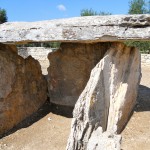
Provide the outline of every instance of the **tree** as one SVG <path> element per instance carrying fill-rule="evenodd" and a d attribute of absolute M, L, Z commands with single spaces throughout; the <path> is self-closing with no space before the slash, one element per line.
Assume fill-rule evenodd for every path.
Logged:
<path fill-rule="evenodd" d="M 131 42 L 126 42 L 124 43 L 128 46 L 133 46 L 139 49 L 141 53 L 150 53 L 150 42 L 148 41 L 129 41 Z"/>
<path fill-rule="evenodd" d="M 7 22 L 7 17 L 6 10 L 5 9 L 1 9 L 0 7 L 0 24 L 1 24 L 5 22 Z"/>
<path fill-rule="evenodd" d="M 93 16 L 98 15 L 98 13 L 92 9 L 85 9 L 81 10 L 81 11 L 80 15 L 83 16 Z"/>
<path fill-rule="evenodd" d="M 149 7 L 150 1 L 148 3 L 144 0 L 131 0 L 129 3 L 129 9 L 128 14 L 143 14 L 150 13 Z M 150 42 L 146 41 L 141 41 L 143 42 L 139 41 L 129 41 L 131 42 L 127 42 L 125 43 L 129 46 L 133 46 L 138 48 L 138 50 L 139 48 L 141 52 L 147 53 L 148 52 L 149 54 L 150 48 Z"/>
<path fill-rule="evenodd" d="M 149 10 L 147 8 L 146 1 L 144 0 L 131 0 L 129 3 L 129 9 L 128 13 L 131 14 L 145 14 L 149 12 Z"/>
<path fill-rule="evenodd" d="M 81 10 L 80 16 L 81 15 L 82 16 L 89 16 L 102 15 L 111 15 L 111 13 L 105 12 L 101 12 L 97 13 L 99 12 L 92 10 L 94 9 L 85 9 Z"/>

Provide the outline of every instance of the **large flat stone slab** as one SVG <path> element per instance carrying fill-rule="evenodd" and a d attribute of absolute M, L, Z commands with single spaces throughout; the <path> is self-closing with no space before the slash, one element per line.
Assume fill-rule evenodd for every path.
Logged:
<path fill-rule="evenodd" d="M 138 40 L 150 40 L 150 15 L 146 14 L 148 15 L 122 15 L 100 16 L 96 16 L 80 17 L 65 19 L 52 20 L 48 21 L 34 22 L 11 22 L 5 23 L 0 25 L 0 42 L 11 43 L 15 42 L 16 43 L 23 42 L 23 43 L 35 41 L 41 41 L 39 42 L 50 41 L 60 41 L 64 42 L 66 41 L 75 42 L 79 41 L 82 42 L 86 42 L 111 41 L 115 41 Z"/>

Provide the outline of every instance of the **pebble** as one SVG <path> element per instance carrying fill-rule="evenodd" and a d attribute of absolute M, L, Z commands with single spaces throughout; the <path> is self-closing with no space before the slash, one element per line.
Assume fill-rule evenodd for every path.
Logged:
<path fill-rule="evenodd" d="M 49 116 L 48 119 L 48 121 L 51 121 L 52 120 Z"/>

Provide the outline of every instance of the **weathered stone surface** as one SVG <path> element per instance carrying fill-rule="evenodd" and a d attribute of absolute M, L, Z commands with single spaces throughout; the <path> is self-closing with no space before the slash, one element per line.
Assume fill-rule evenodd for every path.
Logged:
<path fill-rule="evenodd" d="M 47 97 L 47 85 L 46 81 L 42 75 L 41 69 L 39 63 L 31 57 L 26 58 L 28 59 L 23 59 L 23 58 L 17 55 L 17 54 L 11 46 L 0 44 L 0 134 L 2 134 L 10 129 L 18 123 L 37 110 L 45 101 Z"/>
<path fill-rule="evenodd" d="M 66 150 L 120 150 L 121 144 L 121 135 L 117 135 L 113 133 L 106 131 L 107 132 L 103 132 L 101 127 L 97 127 L 99 128 L 95 128 L 92 132 L 93 133 L 90 133 L 89 139 L 84 139 L 84 146 L 83 148 L 83 143 L 79 141 L 78 145 L 75 146 L 77 147 L 74 147 L 73 142 L 69 141 L 69 145 L 68 143 L 67 148 Z"/>
<path fill-rule="evenodd" d="M 88 82 L 84 90 L 80 96 L 75 106 L 73 114 L 74 118 L 72 122 L 72 127 L 70 137 L 68 143 L 67 150 L 76 150 L 81 149 L 86 150 L 88 142 L 93 131 L 97 129 L 98 127 L 102 127 L 103 132 L 105 131 L 113 134 L 121 132 L 128 120 L 130 114 L 135 104 L 136 100 L 137 92 L 141 74 L 140 71 L 140 55 L 138 50 L 132 47 L 127 47 L 122 43 L 111 43 L 110 47 L 104 57 L 96 66 L 92 71 Z"/>
<path fill-rule="evenodd" d="M 150 65 L 150 54 L 141 54 L 141 63 L 145 65 Z"/>
<path fill-rule="evenodd" d="M 53 20 L 49 21 L 35 22 L 23 22 L 17 23 L 19 22 L 10 23 L 10 22 L 0 25 L 0 42 L 5 42 L 9 43 L 14 42 L 19 43 L 17 42 L 46 41 L 63 41 L 78 42 L 76 41 L 88 42 L 97 41 L 95 42 L 102 41 L 106 41 L 141 40 L 150 40 L 150 15 L 146 14 L 148 15 L 121 15 L 101 16 L 97 16 L 79 17 L 67 19 Z"/>
<path fill-rule="evenodd" d="M 96 64 L 100 61 L 104 55 L 106 51 L 110 45 L 109 43 L 97 43 L 93 44 L 73 43 L 62 43 L 60 49 L 57 51 L 49 54 L 48 58 L 50 62 L 50 66 L 48 69 L 48 84 L 50 99 L 51 102 L 61 105 L 74 106 L 79 96 L 85 87 L 89 79 L 91 70 L 93 69 Z"/>
<path fill-rule="evenodd" d="M 102 129 L 103 128 L 99 127 L 94 131 L 93 132 L 90 138 L 89 137 L 89 141 L 87 145 L 87 150 L 120 150 L 121 144 L 121 135 L 117 135 L 112 133 L 106 132 L 102 133 Z"/>
<path fill-rule="evenodd" d="M 35 59 L 38 60 L 41 66 L 42 72 L 45 76 L 46 75 L 48 74 L 47 69 L 49 66 L 49 61 L 47 57 L 50 52 L 52 52 L 52 49 L 51 48 L 39 47 L 19 47 L 18 50 L 18 55 L 22 56 L 24 58 L 28 58 L 26 57 L 31 56 Z"/>

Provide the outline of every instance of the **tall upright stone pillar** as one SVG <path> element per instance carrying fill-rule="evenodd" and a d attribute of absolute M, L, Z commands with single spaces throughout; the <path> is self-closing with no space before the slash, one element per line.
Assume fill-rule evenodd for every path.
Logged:
<path fill-rule="evenodd" d="M 120 133 L 124 127 L 128 120 L 130 114 L 136 102 L 137 92 L 141 74 L 140 65 L 140 56 L 139 51 L 135 48 L 126 46 L 122 43 L 111 43 L 110 47 L 104 56 L 94 68 L 91 73 L 90 78 L 85 88 L 79 98 L 75 106 L 73 114 L 73 118 L 71 132 L 70 136 L 68 141 L 67 150 L 96 150 L 103 149 L 107 148 L 111 150 L 119 150 L 119 146 L 120 138 L 116 134 Z"/>

